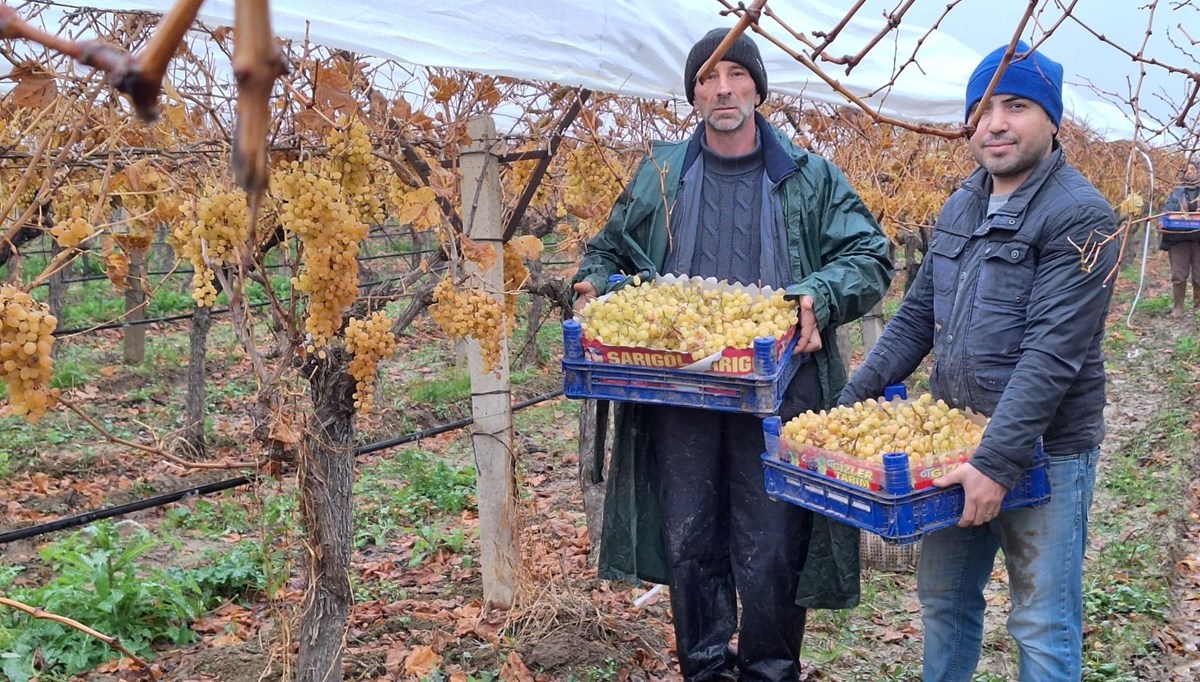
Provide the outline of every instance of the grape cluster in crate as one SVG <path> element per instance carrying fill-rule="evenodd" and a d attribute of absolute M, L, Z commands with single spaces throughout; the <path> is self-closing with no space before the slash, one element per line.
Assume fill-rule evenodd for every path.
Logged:
<path fill-rule="evenodd" d="M 896 397 L 889 399 L 871 399 L 818 412 L 810 411 L 791 419 L 782 428 L 781 453 L 792 463 L 871 490 L 880 490 L 884 477 L 884 455 L 891 453 L 907 453 L 914 489 L 929 487 L 931 479 L 947 472 L 968 459 L 980 443 L 987 420 L 968 410 L 958 410 L 926 393 L 912 401 Z"/>
<path fill-rule="evenodd" d="M 564 393 L 569 397 L 671 405 L 766 415 L 777 412 L 786 387 L 807 355 L 795 356 L 797 304 L 786 299 L 783 290 L 667 275 L 648 281 L 636 276 L 623 280 L 625 285 L 589 303 L 575 319 L 564 322 Z"/>
<path fill-rule="evenodd" d="M 765 452 L 762 456 L 765 488 L 771 497 L 804 507 L 880 536 L 884 541 L 899 544 L 912 543 L 925 534 L 957 523 L 966 502 L 961 486 L 935 488 L 931 481 L 969 460 L 979 443 L 988 421 L 982 416 L 954 408 L 925 394 L 910 402 L 902 396 L 890 399 L 870 400 L 826 411 L 804 413 L 784 424 L 778 416 L 764 419 Z M 1038 443 L 1032 465 L 1003 500 L 1002 509 L 1039 506 L 1050 500 L 1047 457 Z"/>

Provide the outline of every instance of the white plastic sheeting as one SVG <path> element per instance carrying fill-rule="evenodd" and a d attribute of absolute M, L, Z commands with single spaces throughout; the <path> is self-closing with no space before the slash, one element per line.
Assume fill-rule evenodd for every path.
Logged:
<path fill-rule="evenodd" d="M 683 98 L 682 67 L 689 47 L 710 28 L 733 26 L 735 17 L 719 15 L 722 7 L 716 0 L 430 0 L 423 2 L 372 0 L 337 0 L 319 3 L 308 0 L 270 0 L 274 32 L 298 41 L 307 35 L 314 43 L 422 66 L 449 67 L 557 83 L 644 98 Z M 932 32 L 906 23 L 880 43 L 849 75 L 827 64 L 829 75 L 884 114 L 915 121 L 960 122 L 963 116 L 963 94 L 971 69 L 992 46 L 976 51 L 943 32 Z M 755 35 L 765 60 L 771 91 L 826 102 L 845 104 L 843 97 L 776 46 Z M 1127 136 L 1131 127 L 1118 109 L 1068 85 L 1064 96 L 1066 114 L 1111 137 Z M 817 1 L 776 0 L 768 4 L 790 27 L 807 32 L 834 27 L 846 12 Z M 839 54 L 856 51 L 878 32 L 884 21 L 860 15 L 844 29 L 834 46 Z M 165 0 L 66 0 L 64 4 L 105 9 L 165 11 L 171 3 Z M 200 18 L 211 25 L 232 24 L 232 0 L 207 0 Z M 891 81 L 896 66 L 907 60 L 922 37 L 917 64 L 910 64 L 890 88 L 871 97 L 867 95 Z M 798 52 L 803 47 L 766 19 L 763 26 Z M 997 43 L 1007 39 L 1014 27 L 996 27 Z"/>

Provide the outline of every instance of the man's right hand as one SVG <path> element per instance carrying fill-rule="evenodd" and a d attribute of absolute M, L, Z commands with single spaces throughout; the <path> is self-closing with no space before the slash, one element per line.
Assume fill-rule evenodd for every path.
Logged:
<path fill-rule="evenodd" d="M 581 312 L 586 305 L 597 296 L 597 292 L 594 286 L 588 282 L 584 281 L 573 284 L 573 289 L 576 293 L 576 299 L 573 305 L 573 309 L 577 313 Z"/>

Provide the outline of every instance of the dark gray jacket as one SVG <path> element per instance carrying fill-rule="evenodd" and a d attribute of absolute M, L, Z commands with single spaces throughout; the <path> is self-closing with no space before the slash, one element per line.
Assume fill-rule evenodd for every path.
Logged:
<path fill-rule="evenodd" d="M 1176 186 L 1168 197 L 1164 206 L 1164 212 L 1190 212 L 1200 210 L 1200 189 L 1194 187 Z M 1161 234 L 1160 249 L 1165 250 L 1176 243 L 1195 242 L 1200 241 L 1200 230 L 1174 230 L 1163 228 Z"/>
<path fill-rule="evenodd" d="M 985 169 L 977 169 L 948 200 L 936 223 L 928 253 L 901 307 L 839 398 L 844 403 L 880 395 L 886 385 L 905 379 L 931 350 L 935 356 L 930 382 L 932 393 L 954 406 L 969 407 L 992 418 L 971 464 L 1009 489 L 1032 462 L 1036 440 L 1041 435 L 1048 455 L 1074 454 L 1097 446 L 1104 437 L 1105 374 L 1101 343 L 1112 287 L 1104 283 L 1117 262 L 1117 243 L 1103 240 L 1117 229 L 1112 206 L 1076 169 L 1066 163 L 1058 144 L 992 218 L 986 216 L 992 181 Z"/>

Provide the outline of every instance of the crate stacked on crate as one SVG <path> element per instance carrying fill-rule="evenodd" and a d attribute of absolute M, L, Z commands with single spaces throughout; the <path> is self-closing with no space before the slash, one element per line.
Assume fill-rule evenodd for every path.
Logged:
<path fill-rule="evenodd" d="M 778 411 L 785 388 L 807 355 L 795 355 L 797 313 L 795 302 L 785 301 L 782 289 L 739 285 L 707 279 L 664 276 L 646 282 L 636 277 L 625 279 L 625 286 L 590 303 L 576 319 L 564 321 L 564 392 L 568 397 L 676 405 L 767 416 Z"/>
<path fill-rule="evenodd" d="M 884 541 L 899 544 L 913 543 L 926 533 L 956 524 L 965 506 L 962 487 L 935 488 L 932 481 L 970 458 L 987 421 L 978 415 L 953 410 L 924 396 L 913 402 L 898 396 L 889 400 L 869 401 L 864 405 L 819 413 L 807 413 L 784 425 L 777 416 L 763 420 L 767 452 L 762 455 L 765 485 L 770 496 L 822 513 L 880 536 Z M 1032 466 L 1003 500 L 1002 509 L 1041 505 L 1049 500 L 1048 461 L 1039 443 Z"/>

